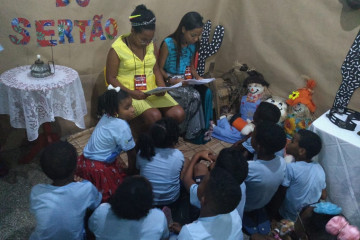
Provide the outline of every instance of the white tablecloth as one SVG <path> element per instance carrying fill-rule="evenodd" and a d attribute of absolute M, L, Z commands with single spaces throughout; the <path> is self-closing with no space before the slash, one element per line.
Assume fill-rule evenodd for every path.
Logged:
<path fill-rule="evenodd" d="M 86 104 L 82 87 L 78 73 L 75 70 L 68 67 L 55 65 L 56 73 L 44 78 L 35 78 L 30 75 L 30 65 L 15 68 L 4 72 L 0 77 L 0 114 L 9 114 L 11 126 L 17 128 L 26 128 L 28 138 L 29 142 L 38 139 L 38 129 L 42 123 L 55 121 L 55 117 L 61 117 L 67 120 L 73 121 L 79 128 L 85 128 L 84 117 L 87 113 Z"/>
<path fill-rule="evenodd" d="M 360 136 L 356 134 L 360 129 L 360 122 L 355 122 L 358 124 L 355 131 L 351 131 L 342 129 L 330 122 L 325 113 L 310 126 L 310 130 L 318 134 L 321 138 L 323 142 L 323 148 L 318 156 L 318 160 L 325 170 L 327 186 L 328 197 L 330 201 L 342 207 L 344 215 L 348 218 L 351 223 L 360 227 Z"/>

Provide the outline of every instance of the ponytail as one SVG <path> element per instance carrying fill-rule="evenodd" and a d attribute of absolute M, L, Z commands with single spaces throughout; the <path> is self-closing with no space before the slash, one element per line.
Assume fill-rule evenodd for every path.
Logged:
<path fill-rule="evenodd" d="M 149 160 L 155 155 L 155 148 L 173 148 L 178 141 L 179 135 L 179 130 L 178 125 L 175 119 L 171 118 L 164 118 L 159 120 L 154 124 L 151 127 L 148 134 L 141 134 L 137 143 L 136 151 L 140 151 L 140 156 Z"/>
<path fill-rule="evenodd" d="M 118 111 L 119 105 L 123 100 L 129 97 L 128 93 L 122 90 L 117 91 L 113 89 L 112 90 L 108 90 L 103 93 L 98 99 L 98 103 L 97 114 L 100 118 L 103 114 L 106 114 L 113 117 L 116 117 Z"/>

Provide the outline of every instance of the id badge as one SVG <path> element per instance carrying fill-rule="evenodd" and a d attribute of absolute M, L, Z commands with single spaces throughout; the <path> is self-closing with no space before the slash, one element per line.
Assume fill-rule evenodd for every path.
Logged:
<path fill-rule="evenodd" d="M 146 75 L 134 75 L 135 90 L 147 90 L 146 77 Z"/>

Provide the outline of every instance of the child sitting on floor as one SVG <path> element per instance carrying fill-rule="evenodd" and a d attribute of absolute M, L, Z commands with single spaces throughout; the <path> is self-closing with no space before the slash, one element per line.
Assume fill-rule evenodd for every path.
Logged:
<path fill-rule="evenodd" d="M 261 102 L 257 108 L 254 114 L 253 118 L 253 122 L 255 126 L 260 123 L 264 121 L 273 122 L 271 123 L 276 123 L 280 120 L 281 113 L 278 107 L 277 107 L 273 104 L 266 102 Z M 244 141 L 240 141 L 234 144 L 234 146 L 244 153 L 245 158 L 249 160 L 252 160 L 255 153 L 255 151 L 251 144 L 251 136 Z M 275 155 L 283 156 L 284 154 L 282 149 Z"/>
<path fill-rule="evenodd" d="M 271 199 L 283 181 L 286 169 L 286 164 L 283 158 L 274 154 L 285 147 L 286 141 L 286 136 L 284 130 L 275 123 L 268 122 L 264 121 L 256 125 L 255 129 L 252 135 L 251 144 L 257 154 L 255 156 L 253 161 L 249 161 L 249 172 L 245 181 L 246 187 L 246 199 L 243 223 L 244 227 L 248 232 L 259 225 L 258 220 L 264 216 L 264 212 L 263 208 Z M 269 228 L 265 231 L 269 231 L 270 227 L 267 223 L 266 226 L 260 228 Z"/>
<path fill-rule="evenodd" d="M 253 116 L 257 108 L 262 101 L 266 99 L 268 95 L 268 91 L 269 83 L 266 81 L 261 73 L 254 71 L 248 71 L 248 77 L 244 80 L 243 85 L 244 89 L 247 89 L 247 94 L 241 97 L 239 113 L 233 115 L 229 121 L 222 115 L 217 122 L 217 126 L 213 125 L 213 131 L 212 136 L 226 142 L 233 143 L 243 139 L 252 131 L 246 123 L 253 121 Z"/>
<path fill-rule="evenodd" d="M 310 131 L 301 129 L 295 134 L 290 143 L 287 143 L 286 152 L 294 156 L 295 162 L 287 164 L 285 177 L 282 186 L 287 187 L 285 199 L 279 211 L 283 218 L 295 221 L 299 210 L 305 206 L 316 202 L 321 199 L 319 198 L 326 199 L 326 190 L 325 173 L 320 164 L 311 161 L 312 158 L 320 152 L 321 148 L 321 139 L 317 134 Z"/>
<path fill-rule="evenodd" d="M 34 186 L 31 191 L 30 200 L 30 210 L 35 216 L 37 223 L 36 227 L 29 239 L 57 239 L 61 240 L 66 239 L 84 239 L 85 230 L 84 225 L 85 216 L 88 209 L 93 210 L 100 204 L 101 199 L 101 195 L 93 185 L 87 181 L 74 182 L 74 175 L 76 167 L 77 155 L 76 149 L 69 143 L 60 141 L 49 145 L 44 151 L 40 159 L 40 165 L 45 174 L 53 181 L 52 184 L 39 184 Z"/>
<path fill-rule="evenodd" d="M 241 191 L 237 181 L 233 178 L 229 172 L 219 167 L 215 168 L 210 173 L 205 176 L 199 187 L 198 193 L 201 203 L 200 217 L 195 221 L 182 227 L 178 223 L 173 223 L 170 227 L 171 230 L 175 232 L 179 232 L 178 240 L 195 239 L 242 239 L 241 223 L 241 219 L 235 207 L 239 204 L 241 197 Z"/>
<path fill-rule="evenodd" d="M 114 89 L 110 84 L 108 89 L 103 95 L 99 97 L 98 108 L 98 115 L 102 116 L 95 128 L 87 144 L 84 149 L 83 155 L 79 156 L 77 167 L 77 175 L 92 182 L 103 195 L 102 202 L 106 202 L 115 191 L 123 179 L 126 174 L 120 165 L 122 160 L 119 155 L 122 151 L 126 151 L 128 156 L 128 173 L 131 174 L 135 169 L 136 154 L 135 149 L 135 143 L 132 136 L 130 127 L 127 122 L 134 117 L 134 109 L 132 105 L 132 100 L 128 93 L 122 90 L 118 87 Z"/>
<path fill-rule="evenodd" d="M 149 134 L 142 134 L 137 143 L 137 150 L 138 152 L 136 162 L 136 167 L 140 170 L 140 174 L 148 179 L 152 184 L 154 196 L 154 205 L 159 207 L 161 206 L 173 204 L 180 197 L 180 175 L 184 162 L 184 156 L 181 151 L 175 148 L 176 143 L 178 142 L 179 134 L 179 129 L 176 121 L 171 118 L 165 118 L 156 122 L 150 129 Z"/>
<path fill-rule="evenodd" d="M 119 186 L 114 195 L 110 198 L 109 203 L 103 203 L 93 213 L 89 220 L 89 228 L 95 235 L 97 240 L 106 239 L 116 239 L 120 240 L 137 239 L 152 239 L 156 240 L 168 238 L 169 234 L 168 226 L 166 218 L 163 212 L 156 208 L 152 208 L 153 199 L 151 183 L 145 178 L 141 176 L 133 176 L 125 179 L 123 183 Z"/>
<path fill-rule="evenodd" d="M 184 185 L 186 189 L 190 194 L 190 204 L 200 209 L 200 203 L 198 191 L 201 180 L 209 173 L 209 168 L 220 167 L 229 172 L 237 181 L 240 186 L 242 197 L 237 209 L 240 216 L 242 219 L 245 204 L 246 194 L 246 185 L 242 182 L 246 179 L 248 172 L 248 162 L 245 160 L 240 151 L 230 148 L 223 148 L 220 152 L 217 158 L 209 151 L 205 151 L 199 152 L 195 154 L 190 162 L 188 167 L 185 172 L 183 180 Z M 202 159 L 213 161 L 208 169 L 208 167 L 204 163 L 198 162 Z M 215 160 L 216 158 L 216 162 L 213 162 Z"/>

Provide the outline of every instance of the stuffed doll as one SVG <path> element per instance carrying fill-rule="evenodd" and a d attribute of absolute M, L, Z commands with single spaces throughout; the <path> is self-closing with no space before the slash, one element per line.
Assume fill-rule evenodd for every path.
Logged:
<path fill-rule="evenodd" d="M 241 132 L 243 135 L 247 135 L 252 132 L 254 127 L 251 122 L 253 120 L 253 116 L 257 107 L 260 103 L 262 101 L 269 97 L 270 95 L 268 90 L 269 84 L 260 73 L 254 71 L 248 74 L 250 75 L 244 82 L 243 87 L 247 89 L 247 94 L 241 98 L 240 105 L 240 115 L 237 116 L 237 118 L 231 120 L 231 125 Z"/>
<path fill-rule="evenodd" d="M 280 240 L 289 240 L 293 239 L 289 236 L 290 233 L 294 231 L 294 226 L 295 226 L 294 222 L 290 221 L 291 220 L 282 219 L 281 221 L 276 223 L 275 226 L 275 227 L 271 233 L 271 234 L 275 239 Z"/>
<path fill-rule="evenodd" d="M 278 96 L 272 96 L 267 99 L 264 101 L 276 105 L 274 106 L 278 107 L 281 113 L 281 115 L 278 124 L 282 126 L 283 126 L 284 120 L 285 120 L 287 116 L 287 112 L 288 106 L 286 102 L 286 99 Z M 255 126 L 253 122 L 249 120 L 246 120 L 247 124 L 241 127 L 241 134 L 245 135 L 249 135 L 254 130 Z M 234 123 L 231 125 L 235 126 L 241 124 L 246 124 L 242 122 L 238 119 L 234 121 L 237 121 L 241 123 Z"/>
<path fill-rule="evenodd" d="M 282 126 L 287 116 L 288 112 L 288 106 L 286 102 L 286 99 L 278 96 L 271 96 L 271 97 L 265 100 L 265 101 L 273 104 L 278 107 L 281 113 L 281 115 L 278 123 Z"/>
<path fill-rule="evenodd" d="M 252 72 L 248 72 L 249 75 L 244 81 L 243 87 L 247 89 L 247 94 L 241 98 L 239 113 L 234 115 L 229 122 L 226 116 L 221 116 L 216 125 L 213 126 L 213 131 L 212 136 L 220 140 L 225 141 L 230 143 L 234 143 L 240 140 L 250 133 L 253 129 L 248 125 L 253 119 L 253 115 L 260 102 L 270 95 L 268 89 L 269 83 L 265 81 L 264 77 L 259 73 L 255 71 L 250 71 Z M 245 128 L 242 132 L 242 130 L 245 126 Z"/>
<path fill-rule="evenodd" d="M 286 118 L 284 122 L 284 128 L 287 135 L 288 139 L 291 139 L 296 132 L 301 129 L 307 129 L 312 122 L 313 118 L 313 114 L 316 109 L 316 107 L 312 100 L 312 96 L 314 87 L 316 86 L 316 82 L 314 80 L 307 78 L 307 83 L 305 88 L 302 88 L 292 92 L 286 102 L 290 108 L 289 113 Z"/>
<path fill-rule="evenodd" d="M 236 61 L 230 70 L 223 74 L 221 77 L 224 80 L 221 88 L 225 88 L 228 94 L 218 93 L 221 95 L 227 95 L 228 102 L 223 102 L 228 106 L 229 110 L 233 112 L 233 113 L 238 111 L 240 104 L 240 100 L 242 96 L 247 94 L 247 89 L 243 89 L 244 82 L 252 73 L 255 69 L 251 67 L 246 64 Z M 218 117 L 222 116 L 221 115 L 221 110 L 220 112 Z M 223 98 L 219 99 L 219 103 Z"/>
<path fill-rule="evenodd" d="M 240 140 L 244 137 L 239 130 L 238 130 L 230 124 L 228 117 L 226 114 L 222 114 L 219 120 L 217 120 L 217 124 L 212 123 L 213 131 L 211 136 L 215 138 L 229 143 L 234 143 Z"/>
<path fill-rule="evenodd" d="M 246 79 L 245 79 L 243 87 L 247 89 L 247 95 L 246 95 L 241 98 L 240 105 L 240 110 L 241 118 L 246 121 L 248 119 L 252 121 L 254 112 L 259 104 L 270 95 L 268 90 L 269 84 L 260 73 L 259 73 L 255 71 L 251 73 L 251 75 Z"/>

